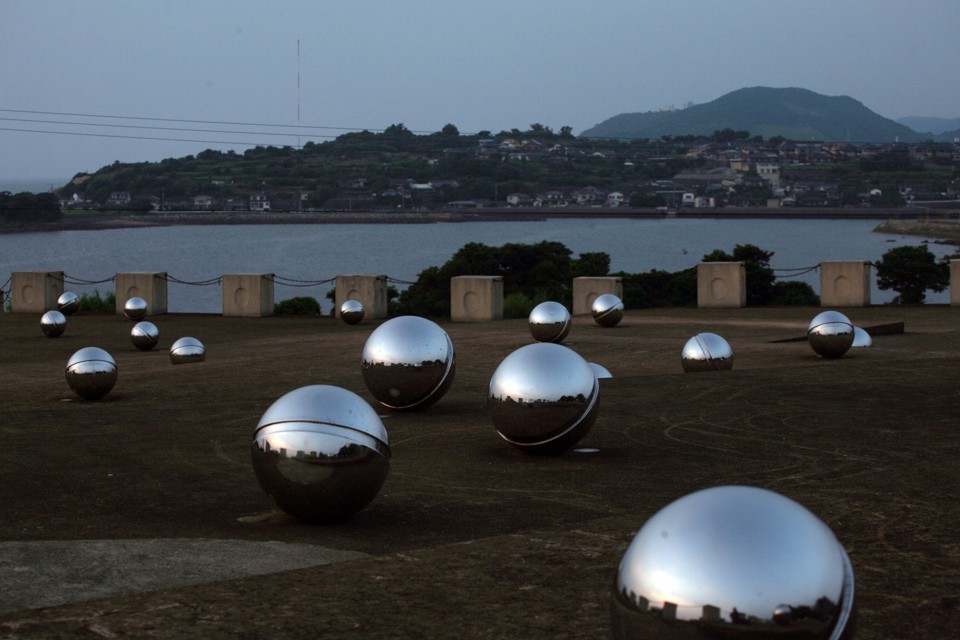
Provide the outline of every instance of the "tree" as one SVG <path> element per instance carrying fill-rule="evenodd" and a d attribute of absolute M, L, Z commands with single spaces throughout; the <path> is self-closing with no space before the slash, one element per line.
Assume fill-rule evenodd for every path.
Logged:
<path fill-rule="evenodd" d="M 445 135 L 452 136 L 459 136 L 459 131 L 457 127 L 452 123 L 448 123 L 441 129 L 441 133 Z"/>
<path fill-rule="evenodd" d="M 949 284 L 949 263 L 945 260 L 937 261 L 933 253 L 925 246 L 901 246 L 887 251 L 876 265 L 878 287 L 882 290 L 895 290 L 898 294 L 892 302 L 903 304 L 920 304 L 924 302 L 926 289 L 941 293 Z"/>

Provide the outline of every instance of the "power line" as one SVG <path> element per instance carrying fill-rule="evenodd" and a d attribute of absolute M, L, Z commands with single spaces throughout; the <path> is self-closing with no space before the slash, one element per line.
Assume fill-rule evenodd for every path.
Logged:
<path fill-rule="evenodd" d="M 223 144 L 233 145 L 254 146 L 264 146 L 266 143 L 258 142 L 194 139 L 162 137 L 140 136 L 113 134 L 60 131 L 26 129 L 22 129 L 6 127 L 0 127 L 0 131 L 7 131 L 31 133 L 82 136 L 89 137 L 110 138 L 172 142 L 181 142 L 224 145 Z"/>
<path fill-rule="evenodd" d="M 0 117 L 0 121 L 23 122 L 92 127 L 154 130 L 169 131 L 232 134 L 247 134 L 301 138 L 301 134 L 273 132 L 256 132 L 236 130 L 212 129 L 139 125 L 129 125 L 105 123 L 90 123 L 69 121 Z M 332 135 L 314 135 L 310 137 L 325 138 L 336 138 Z"/>

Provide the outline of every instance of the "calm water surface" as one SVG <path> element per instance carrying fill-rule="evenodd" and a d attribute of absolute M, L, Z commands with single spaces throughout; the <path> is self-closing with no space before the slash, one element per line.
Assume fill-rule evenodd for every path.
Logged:
<path fill-rule="evenodd" d="M 776 271 L 812 267 L 826 260 L 879 260 L 883 253 L 895 246 L 920 244 L 924 238 L 873 233 L 877 220 L 708 220 L 551 219 L 546 221 L 427 224 L 379 224 L 195 226 L 0 235 L 0 285 L 15 271 L 63 271 L 68 280 L 103 281 L 118 272 L 163 271 L 180 281 L 199 282 L 230 273 L 273 273 L 292 280 L 321 281 L 342 274 L 384 274 L 398 281 L 413 281 L 424 268 L 445 263 L 462 245 L 474 241 L 497 247 L 508 242 L 533 243 L 545 240 L 562 242 L 575 253 L 603 251 L 611 256 L 611 271 L 644 272 L 653 269 L 676 271 L 694 266 L 714 248 L 731 252 L 736 244 L 753 244 L 774 254 L 770 264 Z M 197 286 L 169 282 L 167 303 L 171 312 L 222 312 L 220 286 Z M 276 301 L 300 295 L 316 296 L 328 312 L 331 304 L 324 297 L 331 284 L 297 287 L 278 284 L 275 288 Z M 65 289 L 80 293 L 114 291 L 112 281 L 94 285 L 68 284 Z M 875 283 L 871 298 L 874 305 L 890 301 L 895 294 L 877 290 Z M 928 303 L 949 303 L 949 292 L 927 292 Z M 795 277 L 819 290 L 819 271 Z M 931 244 L 931 249 L 939 258 L 955 248 Z"/>

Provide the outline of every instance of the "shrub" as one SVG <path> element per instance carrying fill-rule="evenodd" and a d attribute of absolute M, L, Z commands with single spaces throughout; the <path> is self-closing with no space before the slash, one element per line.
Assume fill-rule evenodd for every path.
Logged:
<path fill-rule="evenodd" d="M 949 284 L 949 262 L 945 259 L 938 262 L 932 252 L 925 246 L 901 246 L 887 251 L 876 266 L 878 287 L 883 290 L 891 289 L 899 293 L 892 302 L 908 304 L 919 304 L 924 302 L 926 289 L 938 292 L 944 291 Z"/>
<path fill-rule="evenodd" d="M 320 304 L 315 298 L 307 296 L 300 296 L 281 301 L 275 304 L 274 311 L 275 315 L 320 315 L 321 311 Z"/>
<path fill-rule="evenodd" d="M 79 311 L 91 313 L 115 313 L 116 309 L 116 297 L 114 292 L 109 292 L 102 297 L 99 291 L 95 289 L 92 294 L 83 294 L 79 296 Z"/>

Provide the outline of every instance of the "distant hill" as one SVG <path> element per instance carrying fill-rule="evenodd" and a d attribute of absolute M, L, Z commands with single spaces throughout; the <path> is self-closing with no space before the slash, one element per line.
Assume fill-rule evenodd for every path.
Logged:
<path fill-rule="evenodd" d="M 878 115 L 853 98 L 846 96 L 827 96 L 799 88 L 754 87 L 737 90 L 708 103 L 696 105 L 680 110 L 622 114 L 608 119 L 581 133 L 580 137 L 629 138 L 659 138 L 664 136 L 709 135 L 718 130 L 731 129 L 769 138 L 779 136 L 794 140 L 869 142 L 883 143 L 896 141 L 909 142 L 922 141 L 925 137 L 905 125 Z"/>
<path fill-rule="evenodd" d="M 895 121 L 921 133 L 929 133 L 938 136 L 942 134 L 956 133 L 960 128 L 960 118 L 944 118 L 912 116 L 898 119 Z"/>

